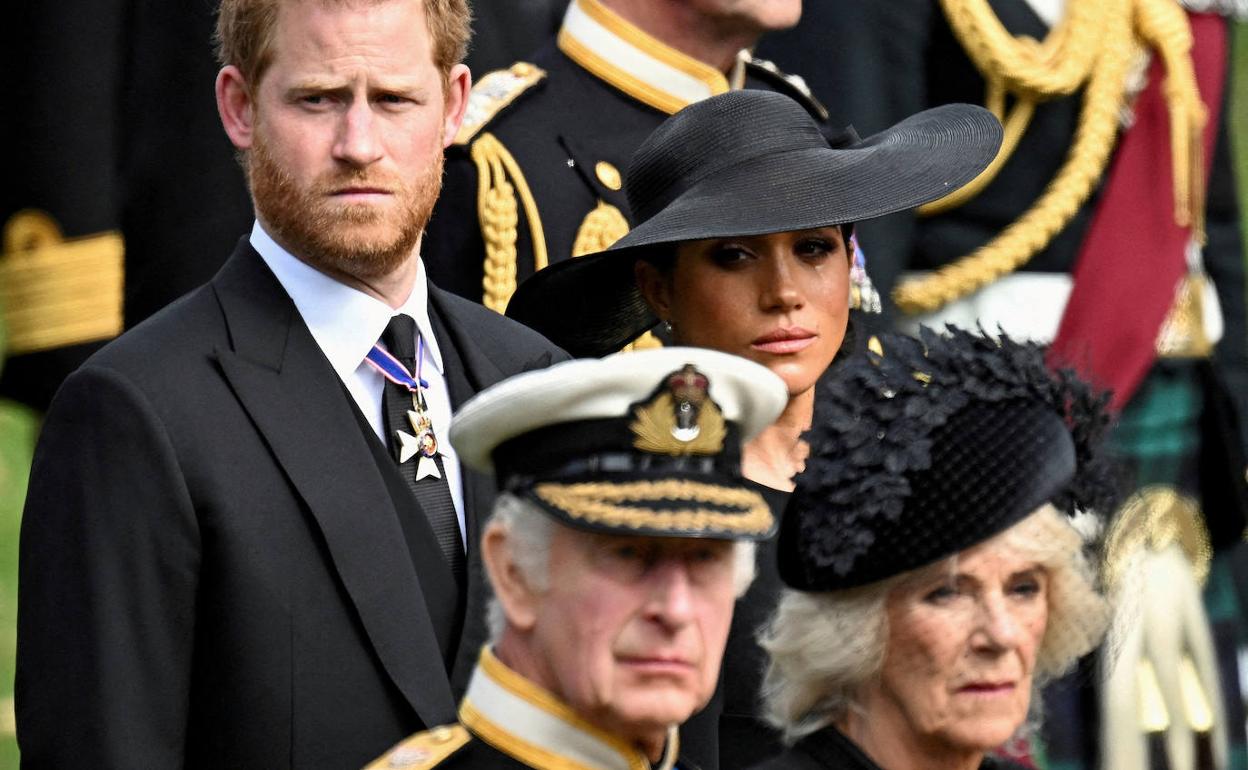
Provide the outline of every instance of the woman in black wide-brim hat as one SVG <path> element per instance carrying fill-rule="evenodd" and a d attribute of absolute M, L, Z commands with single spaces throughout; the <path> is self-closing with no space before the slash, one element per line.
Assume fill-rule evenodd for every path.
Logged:
<path fill-rule="evenodd" d="M 791 396 L 783 416 L 744 449 L 743 470 L 779 512 L 806 455 L 800 436 L 810 424 L 815 384 L 844 345 L 852 293 L 864 298 L 872 290 L 851 280 L 853 223 L 918 206 L 957 189 L 978 174 L 994 157 L 1002 137 L 998 120 L 980 107 L 949 105 L 921 113 L 874 137 L 833 148 L 801 105 L 780 94 L 749 89 L 713 97 L 685 108 L 662 124 L 635 152 L 624 181 L 635 228 L 606 251 L 561 262 L 542 270 L 520 286 L 506 311 L 580 357 L 613 352 L 664 320 L 674 342 L 737 354 L 765 365 L 783 378 Z M 763 657 L 753 640 L 754 631 L 771 612 L 779 586 L 769 542 L 759 545 L 759 576 L 737 609 L 724 666 L 724 713 L 719 730 L 722 767 L 739 768 L 778 747 L 777 736 L 755 718 Z"/>
<path fill-rule="evenodd" d="M 843 344 L 850 305 L 852 253 L 849 239 L 853 223 L 912 208 L 952 192 L 976 176 L 994 158 L 1002 136 L 999 121 L 984 109 L 968 105 L 948 105 L 920 113 L 875 136 L 834 149 L 806 111 L 790 98 L 770 91 L 744 90 L 713 97 L 683 109 L 663 123 L 635 152 L 625 178 L 625 190 L 636 226 L 608 250 L 553 264 L 523 283 L 512 298 L 506 314 L 536 329 L 577 357 L 613 353 L 661 321 L 669 325 L 673 342 L 735 353 L 769 367 L 787 381 L 794 402 L 780 422 L 790 426 L 787 440 L 762 439 L 774 449 L 747 453 L 746 472 L 777 488 L 790 488 L 791 473 L 800 465 L 797 436 L 809 423 L 812 388 Z"/>
<path fill-rule="evenodd" d="M 887 335 L 877 347 L 838 364 L 820 391 L 810 438 L 811 456 L 785 512 L 778 543 L 780 574 L 788 586 L 762 642 L 771 659 L 765 686 L 768 717 L 792 746 L 759 770 L 906 770 L 922 768 L 968 769 L 1013 766 L 991 755 L 1027 723 L 1034 690 L 1099 645 L 1110 621 L 1109 605 L 1100 590 L 1089 543 L 1097 514 L 1113 511 L 1117 489 L 1113 464 L 1099 449 L 1108 424 L 1105 398 L 1068 373 L 1050 373 L 1041 347 L 949 328 L 947 335 L 923 329 L 922 340 Z"/>

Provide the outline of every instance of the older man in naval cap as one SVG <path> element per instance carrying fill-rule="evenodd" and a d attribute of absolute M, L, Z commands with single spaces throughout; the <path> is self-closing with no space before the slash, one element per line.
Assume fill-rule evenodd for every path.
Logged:
<path fill-rule="evenodd" d="M 510 379 L 477 395 L 457 416 L 450 437 L 462 462 L 495 473 L 502 492 L 483 535 L 482 552 L 495 595 L 491 611 L 492 644 L 484 648 L 459 712 L 459 723 L 415 734 L 376 762 L 372 767 L 571 768 L 642 770 L 679 766 L 679 726 L 708 702 L 715 690 L 734 603 L 753 577 L 754 542 L 772 534 L 776 522 L 764 499 L 740 477 L 740 445 L 777 418 L 787 399 L 783 382 L 763 367 L 716 351 L 668 348 L 567 363 Z"/>

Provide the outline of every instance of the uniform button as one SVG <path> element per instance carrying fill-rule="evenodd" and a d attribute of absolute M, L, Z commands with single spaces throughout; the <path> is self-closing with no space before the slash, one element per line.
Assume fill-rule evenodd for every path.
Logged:
<path fill-rule="evenodd" d="M 612 190 L 617 190 L 621 189 L 622 183 L 622 178 L 620 173 L 614 165 L 605 161 L 600 161 L 595 166 L 595 173 L 598 179 L 603 185 Z"/>

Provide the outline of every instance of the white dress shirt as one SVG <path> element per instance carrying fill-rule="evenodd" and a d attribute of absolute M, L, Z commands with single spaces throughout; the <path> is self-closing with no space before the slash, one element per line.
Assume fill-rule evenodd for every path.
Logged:
<path fill-rule="evenodd" d="M 417 277 L 410 296 L 400 308 L 394 309 L 382 301 L 329 277 L 289 253 L 266 232 L 260 222 L 255 221 L 249 240 L 292 300 L 316 342 L 379 438 L 386 444 L 382 396 L 385 380 L 366 360 L 367 354 L 378 341 L 393 315 L 406 314 L 415 320 L 418 333 L 424 340 L 420 376 L 430 384 L 424 394 L 457 516 L 462 541 L 465 535 L 462 475 L 457 457 L 448 439 L 451 421 L 451 404 L 444 374 L 443 362 L 428 314 L 428 284 L 422 261 L 418 263 Z"/>

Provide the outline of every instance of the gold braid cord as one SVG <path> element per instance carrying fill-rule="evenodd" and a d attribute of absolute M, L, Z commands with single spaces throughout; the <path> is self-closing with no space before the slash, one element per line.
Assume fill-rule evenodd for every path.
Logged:
<path fill-rule="evenodd" d="M 577 231 L 572 250 L 573 257 L 604 251 L 629 232 L 630 228 L 628 221 L 617 207 L 600 200 L 597 206 L 586 215 Z M 622 350 L 631 351 L 663 347 L 662 344 L 649 330 L 632 342 L 625 346 Z"/>
<path fill-rule="evenodd" d="M 527 182 L 514 158 L 492 133 L 483 133 L 472 144 L 470 154 L 478 170 L 478 218 L 486 252 L 483 273 L 483 304 L 496 312 L 503 313 L 516 288 L 518 204 L 523 205 L 533 244 L 535 271 L 547 266 L 547 257 L 544 233 L 537 207 Z"/>
<path fill-rule="evenodd" d="M 772 514 L 762 497 L 757 492 L 680 479 L 668 479 L 659 481 L 639 481 L 620 483 L 591 482 L 568 484 L 545 483 L 534 486 L 534 493 L 542 500 L 576 519 L 604 526 L 679 532 L 683 531 L 714 530 L 744 535 L 766 533 L 773 524 Z M 687 501 L 696 507 L 656 510 L 645 505 L 663 501 Z"/>
<path fill-rule="evenodd" d="M 1122 22 L 1126 16 L 1121 3 L 1101 0 L 1070 0 L 1065 17 L 1041 43 L 1029 37 L 1015 37 L 1006 30 L 992 11 L 988 0 L 940 0 L 952 29 L 972 61 L 982 73 L 989 73 L 989 79 L 1001 81 L 1008 91 L 1038 99 L 1045 99 L 1071 94 L 1085 83 L 1098 57 L 1107 25 Z"/>
<path fill-rule="evenodd" d="M 572 256 L 577 257 L 605 250 L 629 232 L 629 225 L 619 208 L 600 200 L 597 206 L 587 214 L 577 231 L 572 250 Z"/>
<path fill-rule="evenodd" d="M 1166 93 L 1174 129 L 1172 146 L 1176 185 L 1176 222 L 1190 224 L 1202 190 L 1199 131 L 1203 113 L 1190 60 L 1191 33 L 1184 13 L 1174 0 L 1069 0 L 1067 16 L 1043 42 L 1009 36 L 984 0 L 941 0 L 951 27 L 988 83 L 987 103 L 1007 127 L 1001 152 L 985 172 L 961 190 L 919 210 L 927 216 L 959 206 L 981 191 L 994 177 L 1016 147 L 1038 102 L 1084 89 L 1083 105 L 1073 144 L 1062 167 L 1032 206 L 1008 227 L 976 251 L 925 276 L 902 281 L 893 291 L 894 302 L 906 314 L 928 313 L 968 295 L 1022 266 L 1068 224 L 1101 178 L 1117 137 L 1118 119 L 1126 98 L 1126 83 L 1133 59 L 1141 43 L 1160 51 L 1167 68 Z M 1005 114 L 1006 96 L 1013 96 L 1015 103 L 1009 115 Z"/>

